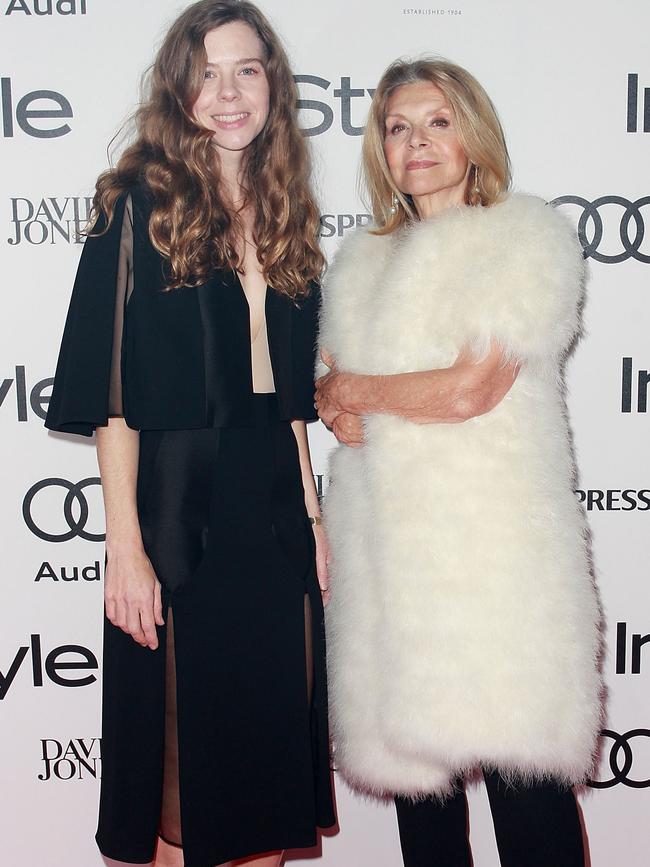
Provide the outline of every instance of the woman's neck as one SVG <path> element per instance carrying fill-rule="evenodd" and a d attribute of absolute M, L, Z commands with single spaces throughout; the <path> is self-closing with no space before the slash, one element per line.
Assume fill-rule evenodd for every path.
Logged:
<path fill-rule="evenodd" d="M 242 187 L 242 162 L 240 152 L 219 151 L 219 172 L 221 193 L 224 198 L 229 209 L 237 211 L 244 205 L 245 199 L 245 193 Z"/>
<path fill-rule="evenodd" d="M 413 196 L 413 203 L 420 219 L 425 220 L 438 215 L 452 208 L 461 206 L 466 204 L 464 196 L 464 190 L 460 191 L 455 188 L 447 190 L 441 190 L 435 193 L 421 196 Z"/>

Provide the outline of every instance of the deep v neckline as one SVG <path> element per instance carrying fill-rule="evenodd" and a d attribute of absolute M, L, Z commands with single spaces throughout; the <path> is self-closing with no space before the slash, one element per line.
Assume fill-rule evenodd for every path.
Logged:
<path fill-rule="evenodd" d="M 266 325 L 268 331 L 268 320 L 267 311 L 269 292 L 269 287 L 266 283 L 264 290 L 264 297 L 261 305 L 262 313 L 259 325 L 254 336 L 253 333 L 253 323 L 252 318 L 253 310 L 242 280 L 239 272 L 235 270 L 234 273 L 242 296 L 246 304 L 248 313 L 249 331 L 249 341 L 252 347 Z"/>
<path fill-rule="evenodd" d="M 248 331 L 250 350 L 251 389 L 253 393 L 276 393 L 275 378 L 271 356 L 270 341 L 268 330 L 268 307 L 271 288 L 266 284 L 264 290 L 264 297 L 261 305 L 262 315 L 254 337 L 253 333 L 252 310 L 251 303 L 247 295 L 239 272 L 235 271 L 235 278 L 239 286 L 240 293 L 244 300 L 248 316 Z"/>

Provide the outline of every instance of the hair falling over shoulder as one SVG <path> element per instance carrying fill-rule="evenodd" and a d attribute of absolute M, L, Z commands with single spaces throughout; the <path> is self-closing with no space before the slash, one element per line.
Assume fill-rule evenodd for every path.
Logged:
<path fill-rule="evenodd" d="M 204 38 L 209 31 L 232 21 L 243 21 L 255 31 L 265 48 L 265 69 L 270 89 L 270 112 L 264 129 L 249 146 L 244 165 L 243 185 L 247 204 L 255 209 L 254 235 L 265 279 L 272 288 L 295 299 L 308 293 L 308 282 L 320 279 L 325 261 L 318 244 L 319 214 L 310 189 L 310 167 L 306 144 L 298 127 L 296 112 L 296 87 L 284 49 L 269 23 L 257 8 L 245 0 L 201 0 L 188 8 L 172 25 L 149 72 L 148 93 L 135 115 L 136 139 L 123 153 L 115 166 L 98 178 L 94 202 L 95 215 L 104 214 L 110 224 L 117 199 L 137 183 L 144 183 L 154 202 L 148 231 L 153 245 L 168 261 L 168 288 L 202 284 L 215 268 L 239 268 L 243 230 L 236 213 L 228 210 L 220 191 L 219 158 L 211 142 L 213 133 L 197 124 L 191 112 L 202 86 L 206 61 Z"/>

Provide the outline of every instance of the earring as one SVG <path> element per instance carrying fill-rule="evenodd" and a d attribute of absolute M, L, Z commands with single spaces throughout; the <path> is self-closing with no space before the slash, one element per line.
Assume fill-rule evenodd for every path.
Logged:
<path fill-rule="evenodd" d="M 478 166 L 474 164 L 474 186 L 473 190 L 476 194 L 480 194 L 480 189 L 478 181 Z"/>
<path fill-rule="evenodd" d="M 394 191 L 392 194 L 392 200 L 391 205 L 389 209 L 389 214 L 393 215 L 397 214 L 399 205 L 399 199 Z"/>

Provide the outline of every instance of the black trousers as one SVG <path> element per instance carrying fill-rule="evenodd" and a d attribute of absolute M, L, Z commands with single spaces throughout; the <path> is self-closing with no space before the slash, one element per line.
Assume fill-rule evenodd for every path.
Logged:
<path fill-rule="evenodd" d="M 549 782 L 516 787 L 506 784 L 497 772 L 484 774 L 502 867 L 585 867 L 581 825 L 574 793 Z M 400 797 L 395 797 L 404 867 L 472 867 L 473 863 L 470 851 L 468 837 L 467 803 L 463 787 L 442 804 L 434 799 L 416 802 Z"/>

